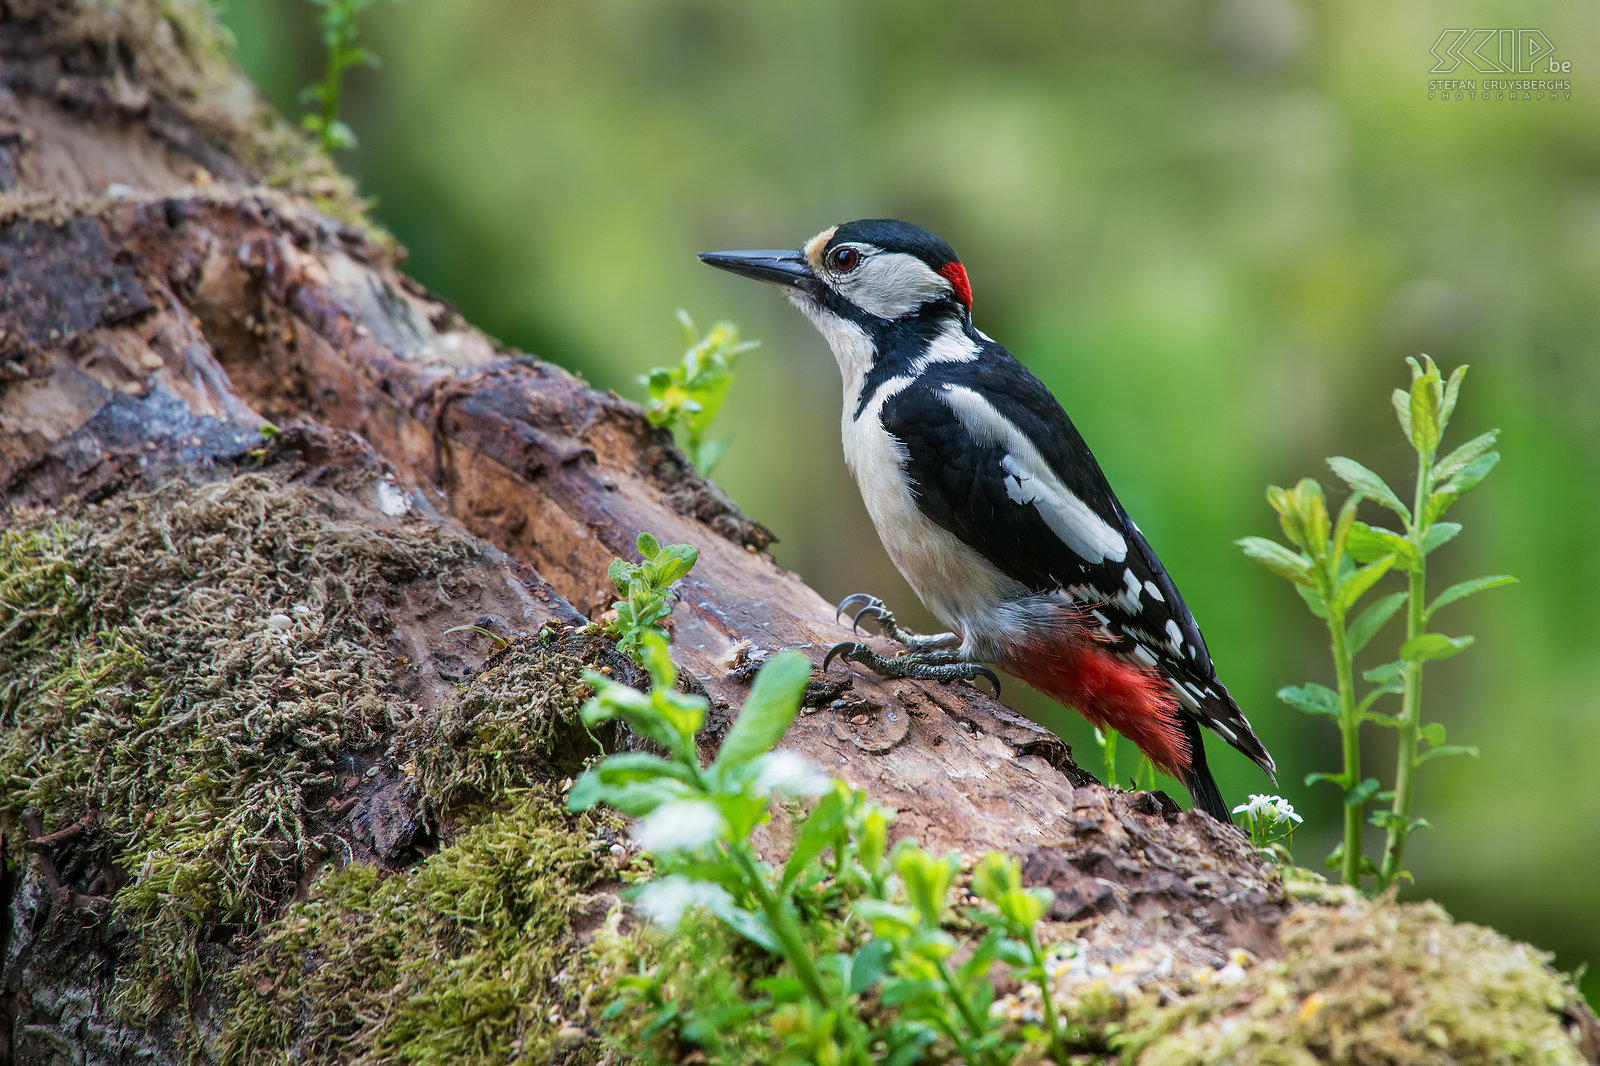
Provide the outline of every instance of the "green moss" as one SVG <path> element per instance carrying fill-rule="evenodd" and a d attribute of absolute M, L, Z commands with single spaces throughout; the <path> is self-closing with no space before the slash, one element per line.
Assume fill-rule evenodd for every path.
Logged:
<path fill-rule="evenodd" d="M 91 816 L 98 864 L 123 870 L 129 881 L 116 898 L 118 914 L 130 931 L 130 961 L 119 970 L 119 1000 L 138 1018 L 187 998 L 201 982 L 201 945 L 262 922 L 289 893 L 307 867 L 342 848 L 315 812 L 330 790 L 337 758 L 372 746 L 415 716 L 415 708 L 394 691 L 383 598 L 385 591 L 427 574 L 443 590 L 477 553 L 471 540 L 430 525 L 386 532 L 322 515 L 306 497 L 255 474 L 200 487 L 175 484 L 103 509 L 87 522 L 28 526 L 26 517 L 0 541 L 0 586 L 6 596 L 0 654 L 21 684 L 7 684 L 0 705 L 0 819 L 13 823 L 26 807 L 39 807 L 51 829 Z"/>
<path fill-rule="evenodd" d="M 616 901 L 602 891 L 620 875 L 611 848 L 620 824 L 605 815 L 567 816 L 558 795 L 536 789 L 406 874 L 384 876 L 369 867 L 351 866 L 317 880 L 307 898 L 271 925 L 232 979 L 237 1003 L 219 1044 L 218 1058 L 228 1064 L 307 1063 L 458 1064 L 550 1061 L 558 1049 L 569 1063 L 595 1062 L 603 1048 L 587 1034 L 591 997 L 599 990 L 583 940 Z"/>
<path fill-rule="evenodd" d="M 412 766 L 421 792 L 436 810 L 444 811 L 484 801 L 578 772 L 585 758 L 603 753 L 600 742 L 585 729 L 578 712 L 589 691 L 582 678 L 585 658 L 600 649 L 598 643 L 573 635 L 558 645 L 534 637 L 522 638 L 496 653 L 450 705 L 444 707 L 428 727 Z"/>
<path fill-rule="evenodd" d="M 1477 925 L 1453 922 L 1438 905 L 1358 902 L 1339 907 L 1299 907 L 1285 922 L 1282 933 L 1285 956 L 1281 961 L 1252 967 L 1235 983 L 1211 983 L 1167 1006 L 1145 1001 L 1130 1012 L 1122 1042 L 1122 1060 L 1140 1066 L 1198 1066 L 1215 1063 L 1263 1063 L 1311 1066 L 1316 1063 L 1417 1064 L 1576 1064 L 1584 1062 L 1561 1017 L 1577 995 L 1567 981 L 1548 967 L 1548 956 Z"/>
<path fill-rule="evenodd" d="M 87 613 L 86 572 L 73 547 L 85 535 L 77 524 L 31 516 L 35 525 L 25 524 L 0 531 L 0 680 L 0 720 L 36 691 L 43 675 L 54 664 L 56 651 L 83 630 Z M 30 516 L 19 516 L 27 524 Z"/>

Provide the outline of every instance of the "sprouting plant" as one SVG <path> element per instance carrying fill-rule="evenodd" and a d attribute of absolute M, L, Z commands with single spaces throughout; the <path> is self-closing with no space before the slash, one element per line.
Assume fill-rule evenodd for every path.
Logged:
<path fill-rule="evenodd" d="M 1117 762 L 1119 734 L 1115 730 L 1096 726 L 1093 732 L 1094 738 L 1101 751 L 1104 764 L 1104 783 L 1109 788 L 1118 788 L 1118 775 Z M 1154 790 L 1156 786 L 1154 765 L 1148 757 L 1141 754 L 1132 780 L 1147 790 Z"/>
<path fill-rule="evenodd" d="M 687 544 L 661 546 L 652 534 L 640 532 L 635 543 L 643 561 L 635 564 L 617 557 L 610 565 L 608 573 L 622 599 L 612 604 L 617 617 L 606 626 L 606 632 L 617 640 L 618 648 L 640 662 L 643 637 L 652 632 L 666 638 L 666 631 L 659 623 L 670 614 L 675 596 L 672 586 L 691 571 L 698 558 L 698 550 Z"/>
<path fill-rule="evenodd" d="M 1516 582 L 1509 575 L 1491 575 L 1457 583 L 1444 590 L 1430 604 L 1425 597 L 1426 556 L 1461 532 L 1461 524 L 1439 520 L 1460 497 L 1478 485 L 1500 460 L 1494 449 L 1498 429 L 1476 436 L 1440 459 L 1436 455 L 1458 400 L 1467 366 L 1459 366 L 1446 382 L 1432 359 L 1424 355 L 1421 361 L 1408 360 L 1413 375 L 1410 390 L 1395 389 L 1393 399 L 1398 419 L 1418 458 L 1412 505 L 1409 509 L 1379 477 L 1349 460 L 1331 460 L 1337 471 L 1357 493 L 1364 493 L 1399 516 L 1402 533 L 1358 522 L 1352 530 L 1351 552 L 1364 560 L 1389 551 L 1408 575 L 1406 635 L 1397 659 L 1368 672 L 1368 679 L 1382 681 L 1398 674 L 1402 684 L 1396 781 L 1389 811 L 1376 813 L 1372 823 L 1388 830 L 1384 858 L 1377 877 L 1380 889 L 1407 875 L 1401 864 L 1409 833 L 1427 822 L 1411 817 L 1417 768 L 1430 759 L 1461 754 L 1477 757 L 1477 748 L 1446 744 L 1443 724 L 1421 722 L 1422 663 L 1455 655 L 1473 642 L 1472 636 L 1451 637 L 1427 628 L 1438 609 L 1483 590 Z"/>
<path fill-rule="evenodd" d="M 1459 534 L 1461 525 L 1440 520 L 1459 497 L 1480 483 L 1500 458 L 1493 448 L 1498 431 L 1484 432 L 1438 460 L 1438 448 L 1457 403 L 1467 367 L 1461 366 L 1445 381 L 1431 358 L 1408 359 L 1413 374 L 1410 390 L 1395 389 L 1394 404 L 1402 428 L 1417 457 L 1417 475 L 1410 507 L 1375 473 L 1347 457 L 1330 458 L 1329 466 L 1352 490 L 1332 523 L 1320 484 L 1305 478 L 1292 489 L 1269 488 L 1268 497 L 1292 548 L 1256 536 L 1239 541 L 1245 553 L 1292 583 L 1315 615 L 1326 622 L 1330 635 L 1337 691 L 1315 683 L 1281 689 L 1278 697 L 1301 711 L 1335 718 L 1343 738 L 1343 771 L 1310 774 L 1306 784 L 1327 780 L 1343 789 L 1345 804 L 1343 841 L 1331 859 L 1347 884 L 1358 885 L 1363 874 L 1375 874 L 1380 890 L 1409 875 L 1401 865 L 1407 837 L 1427 821 L 1412 816 L 1417 768 L 1432 758 L 1477 753 L 1474 748 L 1446 744 L 1443 724 L 1421 722 L 1422 663 L 1456 654 L 1472 643 L 1472 637 L 1452 637 L 1426 629 L 1438 609 L 1482 590 L 1514 582 L 1512 577 L 1497 575 L 1457 583 L 1428 603 L 1425 590 L 1426 556 Z M 1382 791 L 1376 778 L 1361 776 L 1359 731 L 1366 721 L 1397 729 L 1399 736 L 1395 788 Z M 1353 660 L 1404 605 L 1407 609 L 1406 635 L 1395 660 L 1362 672 L 1372 687 L 1357 700 Z M 1371 823 L 1388 831 L 1381 867 L 1361 853 L 1361 832 L 1366 805 L 1375 800 L 1390 807 L 1372 814 Z M 1347 622 L 1353 608 L 1391 569 L 1407 574 L 1407 588 L 1379 598 Z M 1400 519 L 1400 531 L 1364 523 L 1355 517 L 1362 501 L 1370 500 L 1393 512 Z M 1398 715 L 1373 710 L 1379 699 L 1394 693 L 1403 697 Z"/>
<path fill-rule="evenodd" d="M 948 927 L 956 917 L 948 900 L 962 869 L 956 855 L 935 856 L 908 839 L 888 848 L 890 813 L 790 752 L 773 750 L 793 720 L 812 667 L 798 652 L 779 653 L 764 665 L 714 761 L 702 767 L 695 739 L 707 712 L 706 700 L 678 692 L 666 644 L 657 633 L 642 639 L 643 659 L 653 683 L 648 695 L 591 672 L 596 694 L 581 711 L 589 726 L 618 717 L 663 747 L 666 756 L 630 751 L 603 758 L 573 785 L 568 804 L 577 811 L 602 802 L 638 819 L 634 839 L 652 856 L 659 877 L 635 890 L 636 909 L 668 930 L 698 907 L 783 966 L 753 983 L 757 993 L 741 1006 L 696 1003 L 703 980 L 672 990 L 661 972 L 645 970 L 618 984 L 625 1000 L 651 1017 L 646 1033 L 673 1025 L 678 1038 L 702 1045 L 714 1061 L 721 1030 L 712 1019 L 757 1018 L 782 1043 L 778 1061 L 839 1064 L 959 1059 L 984 1066 L 1011 1062 L 1021 1044 L 991 1011 L 996 992 L 987 974 L 997 962 L 1011 965 L 1016 980 L 1036 983 L 1049 1003 L 1047 964 L 1037 927 L 1053 900 L 1049 890 L 1023 887 L 1017 860 L 992 854 L 979 862 L 971 878 L 971 890 L 991 908 L 966 912 L 965 919 L 991 928 L 964 958 Z M 760 860 L 749 837 L 787 796 L 813 800 L 791 829 L 788 858 L 771 867 Z M 1022 1034 L 1066 1061 L 1062 1026 L 1052 1004 L 1046 1008 L 1045 1030 Z"/>
<path fill-rule="evenodd" d="M 1245 826 L 1255 847 L 1264 851 L 1272 851 L 1275 844 L 1282 844 L 1284 855 L 1287 856 L 1295 830 L 1302 820 L 1288 801 L 1278 796 L 1258 794 L 1252 794 L 1248 802 L 1233 808 L 1233 813 L 1244 815 Z"/>
<path fill-rule="evenodd" d="M 734 367 L 740 354 L 758 346 L 759 342 L 740 342 L 737 326 L 720 321 L 701 337 L 686 310 L 677 312 L 687 349 L 677 366 L 659 367 L 639 379 L 650 391 L 646 415 L 653 425 L 672 428 L 698 471 L 708 476 L 724 454 L 731 438 L 708 441 L 704 437 L 722 405 L 732 381 Z"/>
<path fill-rule="evenodd" d="M 357 141 L 350 127 L 339 118 L 343 76 L 349 68 L 360 65 L 378 67 L 378 56 L 357 43 L 358 34 L 357 19 L 362 12 L 381 0 L 308 0 L 322 9 L 319 20 L 327 53 L 327 61 L 323 80 L 305 89 L 301 96 L 302 102 L 316 107 L 302 118 L 302 126 L 317 136 L 324 151 L 353 147 Z"/>
<path fill-rule="evenodd" d="M 1094 727 L 1094 737 L 1098 747 L 1100 747 L 1104 763 L 1104 776 L 1102 780 L 1108 788 L 1115 788 L 1117 784 L 1117 752 L 1119 736 L 1116 731 L 1109 728 Z"/>

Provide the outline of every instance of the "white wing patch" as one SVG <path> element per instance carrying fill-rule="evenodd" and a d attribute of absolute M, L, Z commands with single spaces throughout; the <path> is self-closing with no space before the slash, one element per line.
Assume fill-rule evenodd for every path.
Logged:
<path fill-rule="evenodd" d="M 968 432 L 976 439 L 1004 447 L 1006 452 L 1001 464 L 1007 476 L 1005 483 L 1008 497 L 1018 504 L 1034 506 L 1052 533 L 1083 560 L 1092 564 L 1110 560 L 1118 563 L 1126 558 L 1128 547 L 1122 535 L 1066 487 L 1030 441 L 1015 426 L 974 390 L 951 384 L 943 385 L 944 398 Z"/>
<path fill-rule="evenodd" d="M 1175 620 L 1169 618 L 1166 623 L 1166 632 L 1168 639 L 1168 645 L 1175 656 L 1180 654 L 1183 644 L 1183 635 L 1180 628 Z"/>

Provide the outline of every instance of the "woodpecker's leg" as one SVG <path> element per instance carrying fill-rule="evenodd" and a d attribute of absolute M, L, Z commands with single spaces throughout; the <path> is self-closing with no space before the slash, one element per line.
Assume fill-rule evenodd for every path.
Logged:
<path fill-rule="evenodd" d="M 862 664 L 882 677 L 941 681 L 987 679 L 998 696 L 1001 688 L 998 677 L 987 667 L 977 663 L 959 661 L 955 649 L 913 652 L 894 657 L 887 657 L 858 642 L 842 642 L 829 649 L 823 660 L 824 673 L 835 657 Z"/>
<path fill-rule="evenodd" d="M 836 612 L 836 620 L 846 612 L 852 612 L 852 631 L 858 631 L 860 620 L 864 617 L 872 617 L 878 624 L 882 635 L 914 651 L 929 651 L 956 647 L 961 643 L 960 637 L 953 633 L 923 635 L 914 633 L 899 626 L 894 615 L 881 600 L 868 594 L 852 594 L 841 601 Z"/>

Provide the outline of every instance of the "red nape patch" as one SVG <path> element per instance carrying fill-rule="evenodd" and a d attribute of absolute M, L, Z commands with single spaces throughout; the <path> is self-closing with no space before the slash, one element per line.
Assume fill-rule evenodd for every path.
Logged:
<path fill-rule="evenodd" d="M 1009 662 L 1001 664 L 1010 672 L 1049 697 L 1078 710 L 1092 725 L 1111 728 L 1129 739 L 1162 770 L 1176 777 L 1191 764 L 1191 753 L 1177 716 L 1176 701 L 1166 680 L 1154 671 L 1131 664 L 1109 653 L 1105 646 L 1086 634 L 1051 633 L 1014 644 Z"/>
<path fill-rule="evenodd" d="M 938 268 L 937 272 L 950 282 L 958 299 L 970 311 L 972 304 L 972 294 L 969 280 L 962 264 L 958 262 L 949 262 Z"/>

